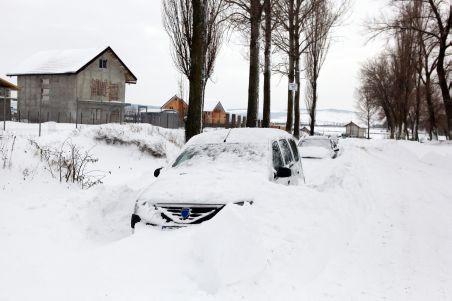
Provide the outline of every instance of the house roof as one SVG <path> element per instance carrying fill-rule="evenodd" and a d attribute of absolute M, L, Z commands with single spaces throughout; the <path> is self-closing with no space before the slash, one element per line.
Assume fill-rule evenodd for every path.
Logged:
<path fill-rule="evenodd" d="M 207 112 L 211 112 L 215 110 L 223 111 L 224 112 L 226 111 L 220 101 L 216 102 L 205 102 L 204 107 L 204 111 Z"/>
<path fill-rule="evenodd" d="M 15 84 L 11 83 L 8 81 L 0 77 L 0 87 L 7 88 L 11 90 L 17 91 L 18 89 L 18 88 Z"/>
<path fill-rule="evenodd" d="M 135 76 L 114 51 L 109 46 L 103 49 L 83 49 L 61 50 L 52 50 L 39 52 L 33 55 L 19 64 L 14 72 L 7 74 L 9 76 L 32 75 L 72 74 L 79 73 L 100 56 L 109 51 L 113 54 L 125 70 L 127 83 L 136 83 L 137 79 Z"/>
<path fill-rule="evenodd" d="M 170 98 L 166 103 L 165 101 L 165 104 L 161 106 L 162 109 L 168 104 L 172 101 L 176 99 L 179 100 L 180 100 L 187 106 L 189 105 L 181 98 L 176 95 L 174 95 L 174 96 Z"/>
<path fill-rule="evenodd" d="M 358 122 L 351 121 L 344 126 L 346 126 L 353 125 L 363 129 L 364 129 L 368 128 L 364 125 Z"/>

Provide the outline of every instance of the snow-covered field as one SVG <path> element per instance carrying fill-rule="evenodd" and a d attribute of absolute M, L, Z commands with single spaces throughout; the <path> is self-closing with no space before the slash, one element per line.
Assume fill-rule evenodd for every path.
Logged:
<path fill-rule="evenodd" d="M 154 181 L 153 171 L 173 159 L 181 144 L 183 132 L 160 129 L 144 125 L 85 126 L 75 132 L 73 125 L 44 124 L 42 137 L 37 138 L 37 125 L 9 123 L 0 145 L 7 149 L 16 135 L 12 158 L 0 163 L 0 300 L 330 300 L 452 300 L 452 144 L 435 144 L 382 140 L 339 140 L 343 150 L 336 160 L 303 159 L 307 184 L 289 187 L 270 183 L 262 187 L 250 187 L 255 193 L 255 204 L 243 207 L 228 204 L 213 220 L 194 227 L 170 231 L 141 227 L 132 235 L 129 228 L 129 218 L 137 195 L 145 186 Z M 90 150 L 100 161 L 93 163 L 93 169 L 105 172 L 103 183 L 86 190 L 74 183 L 61 183 L 47 171 L 29 141 L 33 138 L 39 145 L 60 146 L 69 136 L 72 143 Z M 166 154 L 156 158 L 148 149 L 156 145 Z M 222 189 L 220 183 L 211 189 Z"/>

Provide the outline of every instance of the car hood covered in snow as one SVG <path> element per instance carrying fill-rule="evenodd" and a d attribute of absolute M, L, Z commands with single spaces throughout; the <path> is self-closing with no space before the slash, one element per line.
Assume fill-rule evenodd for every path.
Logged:
<path fill-rule="evenodd" d="M 244 170 L 238 166 L 235 171 L 231 169 L 227 170 L 223 169 L 215 170 L 199 168 L 170 168 L 163 171 L 157 180 L 143 191 L 139 197 L 138 202 L 161 203 L 180 203 L 203 204 L 222 204 L 253 200 L 256 193 L 256 188 L 269 184 L 268 177 L 264 174 L 264 169 L 256 170 Z"/>

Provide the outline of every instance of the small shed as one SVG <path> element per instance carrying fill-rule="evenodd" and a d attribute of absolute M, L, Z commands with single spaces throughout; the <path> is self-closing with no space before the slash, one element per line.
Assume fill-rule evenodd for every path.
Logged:
<path fill-rule="evenodd" d="M 1 78 L 0 79 L 0 118 L 2 121 L 5 120 L 11 120 L 11 99 L 12 101 L 11 95 L 11 91 L 18 91 L 18 87 L 12 83 L 8 81 Z"/>
<path fill-rule="evenodd" d="M 167 101 L 161 108 L 163 110 L 173 110 L 177 111 L 179 118 L 179 123 L 182 127 L 184 123 L 184 119 L 187 114 L 188 110 L 188 104 L 181 98 L 176 95 L 175 95 Z"/>
<path fill-rule="evenodd" d="M 367 128 L 358 125 L 352 121 L 351 122 L 345 125 L 346 133 L 344 134 L 348 137 L 355 138 L 366 138 L 366 134 Z"/>

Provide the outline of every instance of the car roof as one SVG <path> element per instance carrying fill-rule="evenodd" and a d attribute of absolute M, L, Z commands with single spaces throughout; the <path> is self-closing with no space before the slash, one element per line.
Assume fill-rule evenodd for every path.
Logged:
<path fill-rule="evenodd" d="M 264 144 L 270 141 L 282 138 L 289 139 L 293 139 L 293 136 L 286 132 L 282 130 L 269 128 L 234 128 L 232 129 L 227 129 L 215 130 L 213 129 L 193 137 L 188 141 L 187 145 L 213 144 L 220 143 L 241 143 Z"/>
<path fill-rule="evenodd" d="M 330 140 L 331 138 L 327 136 L 309 136 L 302 139 L 303 140 Z"/>

